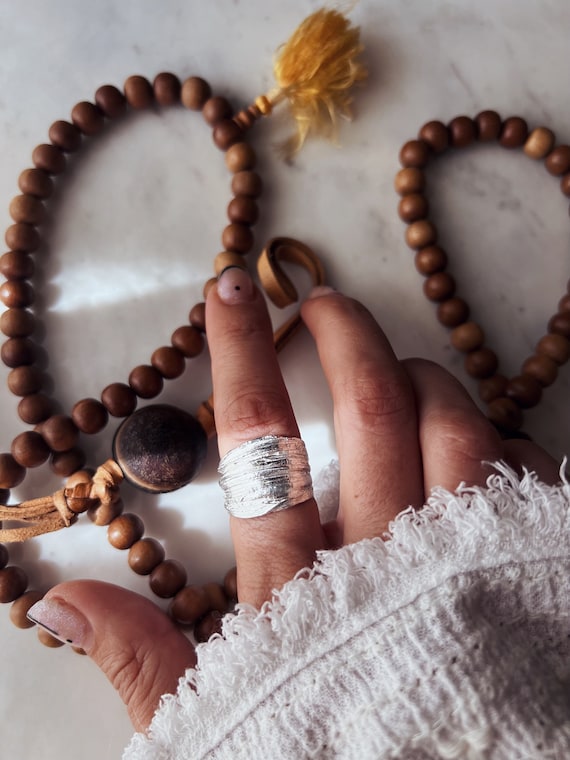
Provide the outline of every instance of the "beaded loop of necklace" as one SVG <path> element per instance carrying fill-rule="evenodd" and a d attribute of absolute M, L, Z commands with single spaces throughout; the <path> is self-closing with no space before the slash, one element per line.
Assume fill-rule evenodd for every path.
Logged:
<path fill-rule="evenodd" d="M 521 149 L 531 159 L 543 162 L 548 173 L 560 179 L 560 188 L 565 197 L 570 197 L 570 145 L 556 145 L 555 134 L 544 125 L 529 131 L 527 122 L 517 115 L 503 120 L 496 111 L 486 110 L 473 117 L 457 116 L 446 125 L 439 121 L 430 121 L 421 127 L 417 138 L 406 142 L 400 150 L 400 162 L 403 167 L 396 175 L 395 188 L 401 199 L 398 206 L 399 217 L 408 225 L 405 234 L 406 244 L 415 251 L 415 267 L 425 277 L 423 288 L 425 296 L 437 305 L 437 320 L 450 330 L 450 340 L 453 347 L 465 355 L 464 366 L 469 376 L 478 381 L 479 397 L 486 406 L 488 418 L 505 437 L 529 437 L 521 431 L 524 410 L 534 407 L 539 403 L 544 389 L 555 382 L 560 368 L 570 359 L 570 280 L 554 314 L 549 320 L 546 333 L 537 343 L 533 354 L 524 360 L 518 375 L 508 378 L 499 371 L 499 359 L 494 351 L 485 345 L 485 336 L 482 327 L 470 318 L 470 308 L 464 297 L 456 296 L 456 281 L 447 270 L 448 255 L 438 243 L 438 231 L 429 218 L 429 205 L 425 195 L 426 181 L 426 166 L 449 148 L 464 148 L 474 144 L 495 142 L 507 149 Z"/>

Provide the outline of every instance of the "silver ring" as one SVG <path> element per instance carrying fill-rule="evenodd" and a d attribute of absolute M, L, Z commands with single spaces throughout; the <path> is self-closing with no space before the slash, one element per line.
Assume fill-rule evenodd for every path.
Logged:
<path fill-rule="evenodd" d="M 268 435 L 257 439 L 250 440 L 231 450 L 221 459 L 218 470 L 220 477 L 220 483 L 225 495 L 224 507 L 231 515 L 241 518 L 252 518 L 296 506 L 312 497 L 313 493 L 309 462 L 304 442 L 299 438 Z"/>

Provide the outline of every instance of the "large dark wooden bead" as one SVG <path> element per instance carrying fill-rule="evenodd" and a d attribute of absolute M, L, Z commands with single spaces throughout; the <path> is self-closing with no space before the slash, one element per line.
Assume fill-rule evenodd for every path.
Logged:
<path fill-rule="evenodd" d="M 126 479 L 134 485 L 143 490 L 156 493 L 173 491 L 189 483 L 196 475 L 206 455 L 207 439 L 205 431 L 193 416 L 186 412 L 169 405 L 157 404 L 141 408 L 124 421 L 118 429 L 113 442 L 113 454 Z"/>

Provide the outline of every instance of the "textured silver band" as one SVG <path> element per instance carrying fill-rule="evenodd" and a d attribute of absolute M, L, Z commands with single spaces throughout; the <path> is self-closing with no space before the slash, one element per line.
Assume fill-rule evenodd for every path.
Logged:
<path fill-rule="evenodd" d="M 256 517 L 295 506 L 313 497 L 312 481 L 305 443 L 299 438 L 274 436 L 270 435 L 248 441 L 231 450 L 221 459 L 218 470 L 220 477 L 220 483 L 225 495 L 225 507 L 231 515 L 241 518 L 249 518 Z"/>

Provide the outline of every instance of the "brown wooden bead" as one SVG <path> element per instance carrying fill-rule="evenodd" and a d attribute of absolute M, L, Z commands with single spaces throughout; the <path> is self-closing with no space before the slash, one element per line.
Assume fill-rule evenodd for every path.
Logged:
<path fill-rule="evenodd" d="M 71 416 L 74 423 L 81 432 L 88 434 L 95 434 L 101 431 L 106 425 L 108 421 L 108 411 L 101 402 L 93 398 L 84 398 L 76 403 L 72 409 Z"/>
<path fill-rule="evenodd" d="M 225 155 L 225 160 L 228 170 L 234 174 L 246 170 L 252 170 L 256 163 L 256 154 L 252 147 L 247 142 L 238 142 L 231 146 L 227 151 Z"/>
<path fill-rule="evenodd" d="M 546 355 L 535 355 L 528 358 L 523 364 L 521 369 L 523 374 L 528 375 L 533 377 L 544 387 L 550 386 L 556 380 L 558 373 L 558 365 Z"/>
<path fill-rule="evenodd" d="M 18 180 L 18 186 L 22 193 L 32 195 L 39 198 L 47 199 L 53 194 L 53 182 L 47 172 L 37 168 L 29 168 L 22 171 Z"/>
<path fill-rule="evenodd" d="M 71 118 L 74 125 L 84 134 L 88 136 L 94 136 L 98 134 L 103 130 L 104 124 L 104 119 L 103 114 L 97 105 L 86 101 L 83 101 L 76 104 L 73 108 L 71 114 Z"/>
<path fill-rule="evenodd" d="M 440 121 L 434 120 L 423 125 L 419 132 L 418 139 L 425 141 L 434 153 L 442 153 L 448 148 L 450 139 L 448 128 Z"/>
<path fill-rule="evenodd" d="M 231 185 L 232 191 L 236 196 L 248 196 L 254 198 L 258 197 L 261 195 L 263 187 L 261 178 L 256 172 L 247 170 L 238 172 L 233 176 Z"/>
<path fill-rule="evenodd" d="M 437 240 L 437 231 L 434 224 L 427 220 L 419 220 L 409 225 L 406 231 L 405 236 L 406 242 L 409 247 L 413 249 L 420 249 L 435 244 Z"/>
<path fill-rule="evenodd" d="M 32 161 L 35 167 L 44 171 L 51 175 L 59 175 L 66 169 L 66 159 L 64 154 L 60 149 L 53 145 L 49 144 L 40 144 L 33 150 L 32 157 Z"/>
<path fill-rule="evenodd" d="M 522 374 L 509 380 L 506 392 L 507 397 L 512 399 L 523 409 L 534 407 L 539 403 L 542 395 L 542 388 L 540 384 L 536 379 L 529 375 Z"/>
<path fill-rule="evenodd" d="M 220 122 L 229 120 L 233 114 L 233 110 L 231 105 L 227 99 L 221 96 L 212 96 L 202 105 L 202 114 L 205 120 L 210 126 L 214 126 Z"/>
<path fill-rule="evenodd" d="M 10 338 L 1 345 L 0 354 L 3 363 L 8 367 L 12 368 L 29 365 L 33 364 L 36 358 L 36 345 L 28 338 Z"/>
<path fill-rule="evenodd" d="M 136 573 L 140 575 L 149 575 L 164 559 L 165 555 L 165 551 L 163 547 L 156 539 L 150 538 L 142 538 L 134 543 L 129 549 L 128 560 L 129 567 Z"/>
<path fill-rule="evenodd" d="M 508 380 L 504 375 L 497 374 L 482 380 L 478 384 L 480 399 L 485 403 L 489 403 L 495 399 L 505 395 L 508 382 Z"/>
<path fill-rule="evenodd" d="M 521 426 L 523 421 L 523 415 L 521 410 L 517 403 L 509 398 L 503 397 L 499 397 L 488 403 L 487 415 L 490 420 L 498 427 L 503 430 L 510 431 L 518 430 Z"/>
<path fill-rule="evenodd" d="M 43 375 L 37 367 L 33 366 L 23 366 L 12 369 L 8 376 L 7 381 L 9 390 L 16 396 L 26 396 L 37 393 L 41 390 L 43 383 Z"/>
<path fill-rule="evenodd" d="M 225 593 L 228 599 L 232 600 L 237 601 L 238 597 L 237 588 L 237 568 L 233 567 L 228 570 L 224 578 L 223 584 Z"/>
<path fill-rule="evenodd" d="M 155 78 L 153 84 L 154 97 L 159 105 L 164 106 L 173 106 L 180 102 L 181 86 L 180 80 L 177 76 L 169 72 L 160 72 Z"/>
<path fill-rule="evenodd" d="M 444 250 L 438 246 L 429 246 L 418 251 L 415 256 L 415 265 L 417 270 L 422 274 L 428 276 L 444 270 L 448 262 L 448 258 Z"/>
<path fill-rule="evenodd" d="M 538 127 L 531 132 L 526 141 L 523 149 L 525 154 L 530 158 L 537 160 L 545 158 L 552 149 L 555 141 L 555 135 L 550 129 L 543 127 Z"/>
<path fill-rule="evenodd" d="M 222 584 L 214 582 L 209 582 L 203 585 L 203 589 L 207 596 L 208 597 L 209 609 L 217 611 L 224 614 L 228 608 L 228 599 L 225 592 L 224 587 Z"/>
<path fill-rule="evenodd" d="M 464 323 L 468 319 L 469 313 L 469 306 L 462 298 L 454 297 L 439 303 L 437 310 L 437 320 L 443 325 L 450 328 L 456 327 Z"/>
<path fill-rule="evenodd" d="M 508 117 L 503 123 L 499 140 L 500 144 L 504 147 L 509 148 L 517 148 L 524 145 L 528 136 L 528 127 L 526 121 L 520 117 Z"/>
<path fill-rule="evenodd" d="M 49 648 L 59 648 L 65 645 L 65 642 L 58 639 L 52 635 L 46 630 L 38 626 L 37 629 L 37 637 L 40 643 L 45 646 Z"/>
<path fill-rule="evenodd" d="M 24 479 L 26 472 L 25 468 L 18 464 L 11 454 L 3 453 L 0 456 L 0 488 L 5 489 L 12 489 L 19 485 Z"/>
<path fill-rule="evenodd" d="M 185 585 L 187 577 L 186 571 L 182 564 L 175 560 L 165 560 L 157 565 L 150 575 L 149 584 L 152 591 L 161 598 L 167 598 L 174 597 Z"/>
<path fill-rule="evenodd" d="M 204 339 L 202 333 L 196 328 L 190 325 L 183 325 L 175 330 L 171 337 L 171 344 L 186 357 L 191 358 L 198 356 L 202 351 L 204 347 Z"/>
<path fill-rule="evenodd" d="M 233 145 L 243 139 L 243 132 L 240 126 L 234 121 L 230 119 L 217 122 L 213 129 L 213 140 L 216 146 L 221 150 L 226 151 Z"/>
<path fill-rule="evenodd" d="M 125 96 L 118 88 L 113 85 L 103 85 L 96 90 L 95 97 L 95 102 L 100 111 L 108 118 L 112 119 L 120 117 L 125 113 L 127 104 Z"/>
<path fill-rule="evenodd" d="M 471 321 L 463 323 L 452 330 L 450 338 L 451 344 L 458 350 L 462 352 L 471 352 L 481 347 L 484 341 L 484 334 L 482 328 L 476 323 Z"/>
<path fill-rule="evenodd" d="M 560 187 L 563 194 L 570 197 L 570 172 L 562 176 L 560 183 Z"/>
<path fill-rule="evenodd" d="M 245 260 L 242 254 L 227 251 L 223 251 L 216 255 L 214 262 L 214 270 L 217 278 L 219 277 L 224 270 L 231 267 L 237 267 L 242 269 L 246 269 L 246 265 Z"/>
<path fill-rule="evenodd" d="M 545 355 L 560 365 L 564 364 L 570 357 L 570 342 L 564 336 L 553 333 L 542 337 L 538 343 L 535 351 L 540 355 Z"/>
<path fill-rule="evenodd" d="M 472 377 L 476 379 L 482 379 L 490 377 L 495 374 L 499 364 L 497 356 L 490 348 L 482 348 L 468 353 L 465 359 L 465 368 L 467 373 Z"/>
<path fill-rule="evenodd" d="M 217 277 L 213 277 L 208 279 L 205 283 L 203 287 L 203 295 L 204 299 L 207 299 L 208 294 L 212 287 L 216 286 L 217 282 Z"/>
<path fill-rule="evenodd" d="M 14 601 L 11 606 L 9 615 L 12 623 L 17 627 L 21 629 L 27 629 L 31 628 L 36 624 L 27 618 L 27 613 L 31 607 L 43 598 L 43 593 L 35 590 L 29 590 Z"/>
<path fill-rule="evenodd" d="M 111 416 L 118 417 L 125 417 L 131 414 L 136 408 L 137 402 L 137 398 L 136 394 L 132 388 L 125 384 L 117 382 L 109 385 L 101 392 L 101 401 Z"/>
<path fill-rule="evenodd" d="M 127 102 L 130 107 L 136 110 L 141 110 L 149 108 L 154 104 L 154 91 L 152 86 L 148 80 L 144 77 L 139 75 L 133 75 L 128 77 L 124 84 L 124 91 Z"/>
<path fill-rule="evenodd" d="M 222 245 L 225 250 L 245 254 L 253 247 L 254 239 L 253 234 L 248 226 L 236 223 L 232 223 L 224 228 L 222 235 Z"/>
<path fill-rule="evenodd" d="M 5 306 L 9 308 L 23 309 L 33 304 L 35 297 L 34 289 L 29 282 L 22 280 L 12 280 L 4 282 L 0 288 L 0 298 Z"/>
<path fill-rule="evenodd" d="M 61 477 L 68 477 L 75 472 L 85 466 L 86 460 L 86 454 L 78 447 L 74 447 L 70 449 L 62 452 L 53 452 L 50 459 L 50 467 L 55 474 Z"/>
<path fill-rule="evenodd" d="M 7 505 L 9 501 L 10 497 L 10 490 L 6 489 L 0 488 L 0 505 Z M 0 549 L 0 567 L 3 567 L 6 563 L 2 564 L 2 549 Z"/>
<path fill-rule="evenodd" d="M 398 213 L 401 219 L 408 223 L 423 219 L 427 216 L 429 207 L 427 200 L 424 195 L 418 194 L 409 194 L 402 197 L 398 206 Z"/>
<path fill-rule="evenodd" d="M 549 333 L 558 334 L 570 339 L 570 312 L 565 313 L 559 313 L 554 315 L 548 322 L 548 329 Z"/>
<path fill-rule="evenodd" d="M 451 145 L 456 148 L 468 146 L 477 139 L 477 126 L 473 119 L 466 116 L 457 116 L 450 121 L 448 127 Z"/>
<path fill-rule="evenodd" d="M 53 412 L 53 401 L 43 394 L 39 393 L 33 393 L 22 398 L 18 405 L 18 414 L 21 420 L 28 424 L 36 425 L 47 419 Z"/>
<path fill-rule="evenodd" d="M 230 201 L 227 210 L 227 214 L 230 222 L 239 224 L 252 225 L 256 223 L 258 219 L 259 213 L 257 205 L 253 198 L 245 196 L 237 196 Z"/>
<path fill-rule="evenodd" d="M 131 371 L 128 381 L 131 387 L 140 398 L 148 399 L 156 397 L 163 390 L 164 380 L 162 374 L 154 367 L 150 365 L 139 365 Z"/>
<path fill-rule="evenodd" d="M 182 353 L 172 346 L 163 346 L 155 350 L 151 357 L 151 365 L 160 372 L 162 376 L 168 379 L 173 379 L 182 375 L 185 369 L 185 360 Z"/>
<path fill-rule="evenodd" d="M 184 625 L 193 625 L 200 618 L 210 610 L 209 597 L 202 587 L 193 585 L 183 587 L 178 593 L 177 593 L 170 604 L 169 613 L 174 620 Z"/>
<path fill-rule="evenodd" d="M 196 622 L 193 629 L 194 638 L 199 643 L 204 643 L 210 640 L 213 635 L 221 634 L 222 628 L 222 616 L 217 610 L 212 610 L 205 615 Z"/>
<path fill-rule="evenodd" d="M 191 325 L 202 332 L 205 332 L 206 328 L 205 319 L 205 302 L 201 302 L 194 305 L 191 309 L 189 313 L 189 321 Z"/>
<path fill-rule="evenodd" d="M 28 279 L 33 276 L 35 269 L 33 258 L 26 253 L 19 251 L 9 251 L 0 256 L 0 272 L 9 280 Z"/>
<path fill-rule="evenodd" d="M 425 174 L 420 168 L 408 167 L 399 171 L 395 178 L 394 184 L 396 192 L 402 196 L 421 193 L 425 187 Z"/>
<path fill-rule="evenodd" d="M 426 278 L 423 285 L 423 290 L 426 297 L 430 300 L 436 302 L 446 301 L 454 294 L 456 286 L 454 278 L 448 272 L 438 272 Z"/>
<path fill-rule="evenodd" d="M 5 240 L 8 247 L 15 251 L 33 252 L 38 249 L 41 241 L 38 233 L 34 226 L 23 223 L 15 223 L 7 228 L 5 235 Z"/>
<path fill-rule="evenodd" d="M 485 142 L 497 140 L 501 132 L 502 122 L 501 118 L 498 113 L 492 110 L 486 110 L 481 112 L 476 116 L 475 121 L 477 126 L 478 140 L 481 142 Z"/>
<path fill-rule="evenodd" d="M 34 196 L 29 194 L 24 194 L 13 197 L 9 208 L 10 214 L 15 222 L 21 222 L 33 225 L 41 224 L 44 220 L 45 216 L 45 208 L 41 201 Z"/>
<path fill-rule="evenodd" d="M 423 168 L 427 163 L 430 156 L 430 149 L 427 143 L 422 140 L 410 140 L 405 143 L 400 150 L 399 159 L 403 167 Z"/>
<path fill-rule="evenodd" d="M 109 543 L 115 548 L 122 550 L 128 549 L 141 538 L 144 532 L 144 525 L 141 519 L 137 515 L 130 513 L 124 513 L 112 521 L 109 525 L 107 535 Z"/>
<path fill-rule="evenodd" d="M 95 507 L 89 508 L 87 513 L 89 518 L 95 525 L 100 526 L 108 525 L 117 517 L 122 514 L 124 507 L 123 499 L 117 498 L 116 500 L 99 505 Z"/>
<path fill-rule="evenodd" d="M 564 145 L 560 145 L 550 152 L 550 153 L 545 160 L 545 167 L 549 173 L 555 176 L 560 176 L 565 174 L 570 171 L 570 146 Z"/>
<path fill-rule="evenodd" d="M 65 484 L 67 488 L 73 488 L 80 484 L 85 484 L 90 483 L 94 474 L 94 470 L 89 468 L 90 469 L 84 469 L 78 470 L 68 477 Z"/>
<path fill-rule="evenodd" d="M 79 431 L 70 416 L 60 414 L 52 416 L 42 423 L 40 431 L 44 439 L 52 451 L 57 452 L 62 452 L 67 451 L 75 446 L 78 440 Z"/>
<path fill-rule="evenodd" d="M 0 603 L 8 603 L 12 602 L 21 596 L 25 591 L 28 584 L 28 579 L 26 573 L 19 567 L 13 565 L 0 569 Z"/>
<path fill-rule="evenodd" d="M 558 304 L 558 308 L 560 313 L 570 313 L 570 293 L 561 298 Z"/>
<path fill-rule="evenodd" d="M 65 120 L 57 120 L 50 126 L 48 134 L 50 141 L 58 148 L 65 152 L 75 152 L 81 147 L 82 137 L 80 130 L 76 126 Z"/>
<path fill-rule="evenodd" d="M 0 544 L 0 569 L 4 568 L 8 564 L 9 558 L 9 554 L 8 550 L 4 544 Z M 9 498 L 3 498 L 1 502 L 2 504 L 6 504 Z M 8 489 L 2 489 L 4 493 Z M 9 490 L 8 493 L 9 496 Z"/>
<path fill-rule="evenodd" d="M 211 95 L 211 89 L 208 83 L 203 79 L 199 77 L 190 77 L 183 82 L 181 90 L 181 102 L 186 108 L 197 111 L 202 110 Z"/>
<path fill-rule="evenodd" d="M 14 338 L 19 337 L 26 337 L 33 333 L 35 326 L 35 319 L 32 313 L 25 309 L 8 309 L 1 314 L 0 321 L 0 329 L 6 336 Z"/>
<path fill-rule="evenodd" d="M 34 431 L 25 431 L 14 438 L 11 445 L 11 452 L 16 462 L 24 467 L 29 468 L 37 467 L 47 461 L 50 454 L 49 447 L 40 434 Z"/>

